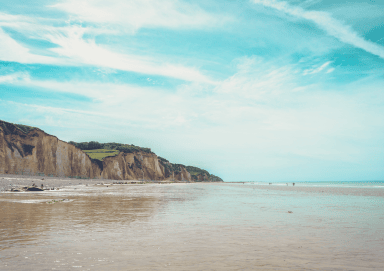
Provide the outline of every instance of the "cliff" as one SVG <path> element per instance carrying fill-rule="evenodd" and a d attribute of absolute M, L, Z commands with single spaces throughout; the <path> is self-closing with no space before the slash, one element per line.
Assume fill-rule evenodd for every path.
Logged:
<path fill-rule="evenodd" d="M 47 134 L 43 131 L 39 129 L 26 126 L 16 125 L 2 121 L 0 121 L 0 174 L 17 174 L 34 175 L 51 176 L 70 177 L 97 178 L 101 173 L 100 167 L 95 163 L 92 162 L 89 156 L 74 146 L 60 140 L 56 137 Z"/>
<path fill-rule="evenodd" d="M 101 160 L 91 159 L 88 154 L 76 146 L 76 143 L 70 144 L 60 140 L 56 137 L 48 134 L 37 128 L 5 122 L 0 120 L 0 174 L 17 174 L 51 176 L 81 178 L 97 178 L 120 180 L 151 180 L 160 181 L 164 180 L 181 181 L 223 181 L 219 178 L 210 174 L 206 171 L 195 167 L 189 167 L 179 164 L 172 164 L 167 160 L 156 155 L 147 148 L 142 148 L 131 145 L 118 144 L 124 147 L 118 148 L 117 155 L 108 157 Z"/>

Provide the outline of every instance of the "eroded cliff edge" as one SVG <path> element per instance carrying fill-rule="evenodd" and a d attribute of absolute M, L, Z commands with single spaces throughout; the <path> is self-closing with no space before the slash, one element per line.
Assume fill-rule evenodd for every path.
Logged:
<path fill-rule="evenodd" d="M 17 174 L 51 176 L 81 178 L 125 180 L 149 180 L 160 181 L 164 180 L 179 181 L 187 181 L 191 182 L 196 181 L 204 182 L 217 181 L 223 181 L 218 177 L 210 174 L 206 171 L 195 167 L 186 166 L 179 164 L 173 164 L 151 152 L 138 150 L 133 152 L 121 152 L 117 155 L 112 157 L 107 157 L 100 161 L 91 159 L 85 152 L 73 145 L 60 140 L 56 137 L 48 134 L 40 129 L 23 125 L 13 124 L 0 120 L 0 174 Z"/>

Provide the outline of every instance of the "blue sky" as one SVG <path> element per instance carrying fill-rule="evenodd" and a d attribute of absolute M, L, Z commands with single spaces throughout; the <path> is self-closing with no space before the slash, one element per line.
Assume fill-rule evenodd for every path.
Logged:
<path fill-rule="evenodd" d="M 39 127 L 63 140 L 129 143 L 150 148 L 156 153 L 174 162 L 202 167 L 228 181 L 333 181 L 384 180 L 384 1 L 374 0 L 353 1 L 323 0 L 240 0 L 236 1 L 222 0 L 189 1 L 165 0 L 74 0 L 0 1 L 0 119 Z"/>

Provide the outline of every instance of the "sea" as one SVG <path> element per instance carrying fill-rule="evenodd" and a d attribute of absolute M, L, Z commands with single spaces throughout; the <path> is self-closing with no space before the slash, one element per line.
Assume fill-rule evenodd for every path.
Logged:
<path fill-rule="evenodd" d="M 79 185 L 53 191 L 38 192 L 0 193 L 0 270 L 305 270 L 384 270 L 384 182 L 380 181 L 364 182 L 323 182 L 269 183 L 259 182 L 107 185 Z"/>

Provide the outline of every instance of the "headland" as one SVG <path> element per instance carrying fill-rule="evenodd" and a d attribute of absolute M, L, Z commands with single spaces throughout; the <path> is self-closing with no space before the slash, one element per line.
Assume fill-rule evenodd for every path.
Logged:
<path fill-rule="evenodd" d="M 88 179 L 93 179 L 96 183 L 98 179 L 122 181 L 135 180 L 143 182 L 147 181 L 158 182 L 164 181 L 169 182 L 222 182 L 222 179 L 204 170 L 197 167 L 171 163 L 166 159 L 158 156 L 149 149 L 128 144 L 114 143 L 99 143 L 95 141 L 78 143 L 62 141 L 55 136 L 48 134 L 39 128 L 6 122 L 0 120 L 0 174 L 12 174 L 42 178 L 63 178 L 78 179 L 74 182 L 83 183 Z"/>

